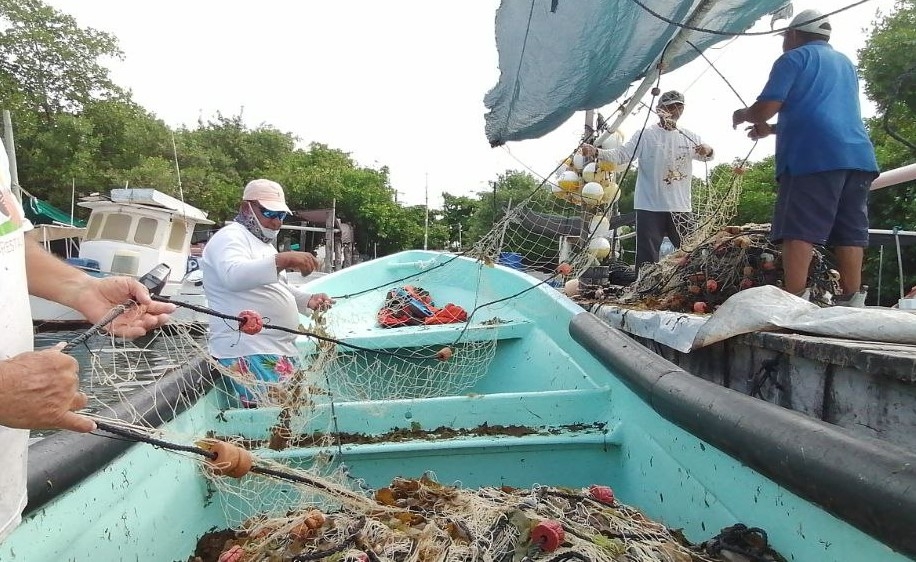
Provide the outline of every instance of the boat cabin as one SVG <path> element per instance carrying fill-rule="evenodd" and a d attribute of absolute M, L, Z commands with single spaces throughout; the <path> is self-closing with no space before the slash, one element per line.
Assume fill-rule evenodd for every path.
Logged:
<path fill-rule="evenodd" d="M 78 205 L 92 210 L 80 248 L 80 259 L 95 260 L 102 271 L 137 276 L 142 275 L 160 263 L 166 263 L 171 269 L 169 281 L 179 282 L 186 273 L 192 235 L 196 224 L 213 224 L 202 211 L 154 189 L 125 188 L 112 190 L 110 198 L 92 196 L 81 199 Z"/>

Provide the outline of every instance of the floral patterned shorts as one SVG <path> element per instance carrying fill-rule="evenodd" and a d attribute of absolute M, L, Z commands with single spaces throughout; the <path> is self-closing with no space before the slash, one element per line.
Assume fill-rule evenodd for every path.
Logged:
<path fill-rule="evenodd" d="M 238 395 L 243 407 L 253 407 L 270 402 L 270 387 L 277 387 L 292 376 L 299 368 L 299 358 L 289 356 L 268 354 L 259 354 L 235 358 L 228 358 L 216 359 L 219 363 L 233 372 L 233 376 L 229 379 L 231 385 Z"/>

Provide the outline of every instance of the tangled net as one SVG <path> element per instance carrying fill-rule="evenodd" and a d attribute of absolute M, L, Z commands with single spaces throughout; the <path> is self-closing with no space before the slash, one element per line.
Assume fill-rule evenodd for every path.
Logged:
<path fill-rule="evenodd" d="M 682 248 L 666 256 L 656 264 L 648 264 L 642 269 L 640 278 L 632 285 L 613 290 L 602 287 L 588 288 L 581 293 L 582 300 L 611 300 L 617 303 L 650 309 L 701 313 L 712 312 L 728 298 L 738 292 L 755 286 L 768 285 L 782 286 L 784 276 L 781 249 L 768 240 L 768 225 L 749 224 L 741 227 L 729 226 L 689 250 Z M 807 284 L 810 289 L 810 301 L 827 306 L 839 289 L 839 276 L 827 254 L 815 248 Z"/>
<path fill-rule="evenodd" d="M 249 519 L 237 530 L 216 531 L 203 536 L 189 562 L 255 562 L 279 560 L 301 561 L 318 560 L 364 562 L 385 560 L 408 561 L 536 560 L 575 560 L 601 562 L 630 561 L 658 561 L 695 562 L 729 560 L 721 552 L 742 550 L 760 556 L 759 560 L 782 560 L 767 546 L 765 533 L 756 537 L 756 546 L 716 540 L 693 546 L 679 533 L 644 517 L 638 510 L 616 501 L 609 487 L 594 485 L 586 489 L 488 487 L 472 490 L 440 484 L 429 473 L 418 479 L 396 478 L 389 486 L 376 490 L 373 496 L 325 511 L 310 506 L 291 511 L 282 517 Z"/>

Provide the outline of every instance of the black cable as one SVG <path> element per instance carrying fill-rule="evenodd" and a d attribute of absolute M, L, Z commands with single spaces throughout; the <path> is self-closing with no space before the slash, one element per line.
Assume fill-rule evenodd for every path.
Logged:
<path fill-rule="evenodd" d="M 292 334 L 305 336 L 360 351 L 385 355 L 407 359 L 416 359 L 417 355 L 406 354 L 365 347 L 343 341 L 338 339 L 320 335 L 315 333 L 267 323 L 262 323 L 262 329 L 270 329 Z M 245 318 L 222 313 L 209 308 L 185 302 L 177 301 L 170 298 L 156 295 L 150 295 L 155 300 L 161 302 L 168 302 L 180 307 L 186 308 L 226 320 L 232 320 L 241 323 L 245 321 Z"/>
<path fill-rule="evenodd" d="M 199 447 L 185 446 L 154 438 L 139 431 L 131 429 L 119 427 L 100 420 L 94 420 L 98 428 L 114 435 L 133 441 L 147 443 L 163 449 L 181 452 L 187 452 L 197 454 L 212 460 L 216 459 L 216 454 Z"/>
<path fill-rule="evenodd" d="M 675 26 L 679 28 L 714 35 L 729 36 L 757 36 L 778 34 L 789 30 L 804 26 L 810 23 L 815 22 L 865 3 L 871 0 L 860 0 L 846 6 L 823 15 L 797 24 L 793 26 L 788 26 L 784 28 L 773 29 L 769 31 L 751 32 L 725 31 L 691 26 L 668 18 L 646 6 L 641 0 L 630 0 L 645 11 L 656 18 L 664 22 Z"/>
<path fill-rule="evenodd" d="M 217 454 L 200 447 L 182 445 L 153 437 L 137 430 L 121 427 L 95 419 L 97 428 L 122 438 L 132 441 L 146 443 L 167 450 L 197 454 L 212 461 L 217 458 Z M 273 477 L 291 482 L 303 484 L 328 492 L 333 493 L 337 491 L 316 480 L 292 473 L 255 465 L 251 467 L 250 472 Z"/>
<path fill-rule="evenodd" d="M 727 85 L 746 109 L 749 105 L 744 101 L 742 97 L 725 76 L 717 69 L 715 65 L 695 44 L 688 40 L 686 43 L 698 52 L 698 53 L 709 65 Z"/>

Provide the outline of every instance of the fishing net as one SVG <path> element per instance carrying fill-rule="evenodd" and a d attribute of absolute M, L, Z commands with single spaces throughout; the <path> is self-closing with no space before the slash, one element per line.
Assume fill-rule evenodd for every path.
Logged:
<path fill-rule="evenodd" d="M 448 398 L 473 393 L 492 369 L 502 334 L 515 330 L 525 314 L 523 294 L 539 285 L 527 281 L 515 289 L 489 284 L 482 273 L 496 263 L 526 271 L 555 286 L 622 257 L 621 242 L 629 236 L 622 231 L 618 208 L 622 168 L 591 161 L 577 151 L 534 191 L 502 208 L 492 229 L 462 256 L 443 254 L 424 260 L 388 264 L 393 273 L 381 285 L 365 278 L 365 288 L 336 296 L 332 313 L 317 312 L 295 329 L 299 355 L 276 382 L 263 381 L 239 364 L 228 366 L 208 356 L 205 333 L 189 325 L 175 324 L 144 341 L 131 343 L 100 335 L 79 344 L 86 356 L 84 389 L 92 396 L 90 411 L 103 433 L 152 444 L 195 462 L 221 508 L 227 528 L 200 545 L 200 561 L 241 562 L 268 560 L 506 560 L 549 555 L 551 560 L 720 560 L 602 491 L 535 486 L 528 489 L 482 487 L 477 489 L 441 484 L 432 476 L 394 480 L 388 487 L 372 489 L 342 461 L 347 445 L 461 436 L 448 427 L 425 430 L 408 424 L 381 436 L 354 432 L 360 417 L 382 415 L 390 402 Z M 762 284 L 778 265 L 779 256 L 756 231 L 720 234 L 737 197 L 738 178 L 723 176 L 697 192 L 696 211 L 684 224 L 683 247 L 652 271 L 647 271 L 623 298 L 643 299 L 653 294 L 657 305 L 691 307 L 691 298 L 675 303 L 675 295 L 698 287 L 721 299 L 745 277 Z M 224 413 L 223 434 L 195 434 L 192 426 L 160 424 L 191 408 L 197 400 L 213 400 Z M 165 397 L 154 382 L 177 371 L 213 383 Z M 252 312 L 238 317 L 203 308 L 213 319 L 238 325 L 239 337 L 247 337 L 252 321 L 265 330 L 280 329 Z M 542 431 L 546 429 L 490 427 L 485 424 L 473 430 L 487 436 Z M 754 267 L 754 273 L 728 277 L 710 272 L 724 268 Z M 476 260 L 472 275 L 451 265 L 466 256 Z M 609 135 L 604 148 L 620 146 L 622 135 Z M 248 398 L 241 402 L 238 388 L 248 389 Z M 455 272 L 461 270 L 462 283 L 454 283 Z"/>
<path fill-rule="evenodd" d="M 540 486 L 528 489 L 486 487 L 473 490 L 439 483 L 430 473 L 417 479 L 397 478 L 390 485 L 344 502 L 332 489 L 309 507 L 287 513 L 284 517 L 261 517 L 248 520 L 238 529 L 210 533 L 199 540 L 195 561 L 225 560 L 267 560 L 266 552 L 277 559 L 298 561 L 322 559 L 362 561 L 377 560 L 514 560 L 533 559 L 611 561 L 630 560 L 681 561 L 720 561 L 723 543 L 692 545 L 678 533 L 646 518 L 640 511 L 616 501 L 608 488 L 597 486 L 586 489 L 569 489 Z M 768 547 L 764 535 L 755 548 L 761 560 L 779 560 Z"/>
<path fill-rule="evenodd" d="M 637 173 L 635 162 L 616 164 L 583 155 L 581 145 L 551 173 L 541 174 L 529 169 L 541 183 L 536 189 L 515 201 L 505 202 L 500 218 L 487 235 L 480 239 L 468 254 L 482 260 L 501 263 L 520 269 L 543 279 L 555 273 L 558 264 L 569 264 L 568 273 L 551 283 L 574 297 L 580 288 L 593 290 L 606 284 L 629 285 L 637 276 L 632 267 L 635 244 L 632 213 L 620 214 L 621 189 L 619 185 L 627 175 Z M 672 214 L 681 241 L 680 249 L 689 253 L 710 241 L 734 217 L 741 192 L 743 170 L 741 166 L 721 167 L 710 173 L 708 164 L 695 159 L 692 164 L 692 211 Z M 683 137 L 683 143 L 672 145 L 666 182 L 687 179 L 688 164 L 684 160 L 693 156 L 691 149 L 684 153 L 682 144 L 695 150 L 699 145 L 695 136 L 682 130 L 672 121 L 671 128 Z M 620 131 L 602 134 L 588 123 L 582 141 L 604 149 L 615 149 L 623 146 L 624 136 Z M 670 117 L 659 109 L 647 110 L 646 121 Z"/>
<path fill-rule="evenodd" d="M 768 240 L 769 225 L 748 224 L 740 227 L 728 226 L 693 246 L 686 245 L 661 259 L 657 264 L 646 264 L 637 282 L 625 287 L 594 287 L 583 290 L 577 298 L 584 303 L 612 302 L 642 309 L 703 313 L 712 312 L 728 298 L 738 292 L 755 286 L 770 285 L 781 286 L 784 278 L 781 248 Z M 839 276 L 832 257 L 822 248 L 815 247 L 807 281 L 811 302 L 827 306 L 839 291 Z"/>
<path fill-rule="evenodd" d="M 721 560 L 635 509 L 616 501 L 609 487 L 571 489 L 546 486 L 464 488 L 459 484 L 441 485 L 431 473 L 416 479 L 398 478 L 382 488 L 371 488 L 343 462 L 345 448 L 359 443 L 386 444 L 408 439 L 452 438 L 473 430 L 401 428 L 382 435 L 362 435 L 341 429 L 347 403 L 386 402 L 391 397 L 435 397 L 467 391 L 483 375 L 496 350 L 497 338 L 486 331 L 508 324 L 506 302 L 487 303 L 503 294 L 495 288 L 479 287 L 479 301 L 466 303 L 471 322 L 457 326 L 419 326 L 431 334 L 425 342 L 414 326 L 409 338 L 372 326 L 382 340 L 370 340 L 365 308 L 380 308 L 379 291 L 343 296 L 333 310 L 341 316 L 319 313 L 303 321 L 302 366 L 281 384 L 252 380 L 208 357 L 205 335 L 197 326 L 175 324 L 142 341 L 126 342 L 111 336 L 97 335 L 75 347 L 86 366 L 83 387 L 91 397 L 90 414 L 97 420 L 100 434 L 141 441 L 174 453 L 198 467 L 211 492 L 209 501 L 218 502 L 227 528 L 202 536 L 197 552 L 187 560 L 230 562 L 285 560 L 498 560 L 524 557 L 601 560 Z M 252 418 L 270 422 L 226 424 L 226 433 L 200 435 L 182 423 L 159 427 L 158 420 L 191 408 L 195 401 L 206 399 L 233 407 L 226 415 L 246 419 L 231 380 L 258 389 L 259 407 L 247 410 Z M 216 377 L 213 389 L 184 390 L 176 397 L 164 396 L 158 382 L 178 371 L 203 379 Z M 414 285 L 434 286 L 435 277 L 449 274 L 447 260 L 411 276 Z M 477 429 L 487 435 L 532 432 L 538 429 L 486 427 Z M 445 346 L 453 351 L 446 360 L 436 356 Z M 452 329 L 447 338 L 436 334 L 436 329 Z M 450 375 L 455 381 L 431 382 Z"/>

